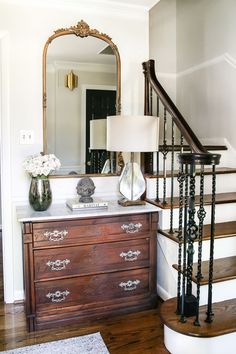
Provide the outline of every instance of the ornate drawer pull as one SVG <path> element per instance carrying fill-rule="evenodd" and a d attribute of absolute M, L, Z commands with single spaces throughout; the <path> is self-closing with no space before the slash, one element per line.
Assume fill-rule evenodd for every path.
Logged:
<path fill-rule="evenodd" d="M 68 290 L 62 291 L 62 292 L 58 290 L 54 293 L 50 293 L 50 291 L 46 296 L 47 298 L 51 299 L 51 302 L 61 302 L 65 300 L 66 298 L 70 293 Z"/>
<path fill-rule="evenodd" d="M 121 258 L 124 258 L 125 261 L 133 261 L 137 260 L 138 256 L 142 253 L 138 250 L 134 251 L 130 250 L 127 252 L 122 252 L 120 255 Z"/>
<path fill-rule="evenodd" d="M 66 264 L 67 266 L 70 262 L 69 258 L 64 260 L 57 260 L 53 261 L 49 261 L 45 264 L 48 266 L 54 271 L 58 271 L 62 270 L 66 268 Z"/>
<path fill-rule="evenodd" d="M 129 280 L 126 282 L 121 282 L 119 285 L 120 287 L 124 289 L 124 291 L 131 291 L 136 289 L 138 284 L 140 283 L 140 280 L 135 280 L 133 281 Z"/>
<path fill-rule="evenodd" d="M 141 223 L 133 224 L 135 223 L 130 223 L 128 224 L 124 224 L 121 226 L 122 230 L 123 230 L 127 233 L 135 233 L 139 231 L 141 229 L 142 225 Z"/>
<path fill-rule="evenodd" d="M 48 238 L 50 242 L 51 241 L 59 241 L 64 240 L 65 236 L 69 233 L 68 232 L 67 230 L 57 231 L 59 230 L 55 230 L 51 232 L 50 231 L 46 231 L 44 234 L 44 236 Z"/>

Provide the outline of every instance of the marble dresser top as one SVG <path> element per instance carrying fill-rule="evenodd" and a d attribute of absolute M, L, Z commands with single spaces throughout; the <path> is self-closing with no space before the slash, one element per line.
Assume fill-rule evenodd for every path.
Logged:
<path fill-rule="evenodd" d="M 66 205 L 66 203 L 62 204 L 52 204 L 50 208 L 46 211 L 39 212 L 35 211 L 29 206 L 17 206 L 16 209 L 17 218 L 19 222 L 21 222 L 55 220 L 73 219 L 87 217 L 105 216 L 120 215 L 136 214 L 143 213 L 156 212 L 161 209 L 157 207 L 148 203 L 144 205 L 132 206 L 124 207 L 119 205 L 116 200 L 111 200 L 113 201 L 108 201 L 108 208 L 101 209 L 77 210 L 73 211 L 69 209 Z"/>

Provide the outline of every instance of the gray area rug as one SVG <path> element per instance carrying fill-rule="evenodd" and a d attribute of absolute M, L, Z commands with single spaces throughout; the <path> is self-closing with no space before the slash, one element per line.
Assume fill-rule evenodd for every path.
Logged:
<path fill-rule="evenodd" d="M 28 346 L 16 349 L 4 351 L 0 353 L 13 354 L 88 354 L 110 354 L 99 332 L 93 334 L 61 340 L 39 344 L 37 345 Z"/>

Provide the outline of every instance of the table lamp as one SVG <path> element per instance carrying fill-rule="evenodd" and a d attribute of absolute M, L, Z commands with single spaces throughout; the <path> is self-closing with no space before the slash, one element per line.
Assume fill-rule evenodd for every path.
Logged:
<path fill-rule="evenodd" d="M 126 164 L 121 174 L 119 182 L 120 191 L 123 196 L 123 198 L 117 202 L 124 206 L 145 204 L 145 201 L 140 200 L 141 195 L 145 192 L 146 186 L 145 180 L 138 163 L 134 162 L 134 152 L 153 152 L 158 151 L 159 131 L 159 118 L 152 116 L 120 116 L 107 116 L 107 151 L 127 152 L 131 152 L 131 161 Z"/>
<path fill-rule="evenodd" d="M 111 172 L 111 162 L 106 150 L 106 139 L 107 123 L 106 119 L 96 119 L 90 121 L 90 145 L 89 149 L 93 151 L 92 154 L 92 167 L 96 169 L 98 171 L 94 171 L 92 172 L 107 173 Z M 95 153 L 93 152 L 96 151 Z"/>

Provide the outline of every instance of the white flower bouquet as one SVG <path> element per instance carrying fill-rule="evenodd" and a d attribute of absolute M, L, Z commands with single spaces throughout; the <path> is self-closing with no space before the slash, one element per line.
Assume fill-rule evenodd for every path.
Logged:
<path fill-rule="evenodd" d="M 44 155 L 40 154 L 30 156 L 24 160 L 23 165 L 23 167 L 27 173 L 28 172 L 32 177 L 40 177 L 47 176 L 52 172 L 60 168 L 61 164 L 58 158 L 53 154 Z"/>

